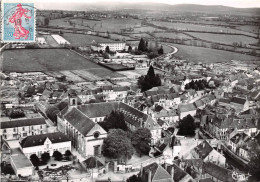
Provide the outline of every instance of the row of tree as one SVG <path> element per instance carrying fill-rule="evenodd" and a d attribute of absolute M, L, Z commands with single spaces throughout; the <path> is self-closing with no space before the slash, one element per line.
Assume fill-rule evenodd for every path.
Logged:
<path fill-rule="evenodd" d="M 204 89 L 209 87 L 208 84 L 208 82 L 207 81 L 203 79 L 204 80 L 197 80 L 195 81 L 193 80 L 189 83 L 185 85 L 185 89 L 187 90 L 188 89 L 200 90 L 204 90 Z"/>

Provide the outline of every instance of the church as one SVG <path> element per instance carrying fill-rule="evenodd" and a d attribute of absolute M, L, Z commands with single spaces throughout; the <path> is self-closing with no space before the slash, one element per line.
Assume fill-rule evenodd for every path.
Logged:
<path fill-rule="evenodd" d="M 152 137 L 152 144 L 155 144 L 161 137 L 161 126 L 148 115 L 124 103 L 120 102 L 108 102 L 94 103 L 81 105 L 77 105 L 77 96 L 74 92 L 69 95 L 69 105 L 65 108 L 58 114 L 57 121 L 58 130 L 68 136 L 72 142 L 72 146 L 84 157 L 96 155 L 101 155 L 101 152 L 103 141 L 107 136 L 107 132 L 96 122 L 102 122 L 106 116 L 108 116 L 114 109 L 124 114 L 125 121 L 130 131 L 133 131 L 137 129 L 142 127 L 147 128 L 151 131 Z"/>

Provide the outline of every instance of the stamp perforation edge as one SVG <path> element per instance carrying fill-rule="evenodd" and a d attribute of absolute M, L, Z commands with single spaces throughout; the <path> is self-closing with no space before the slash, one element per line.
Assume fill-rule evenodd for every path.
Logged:
<path fill-rule="evenodd" d="M 1 0 L 1 17 L 0 21 L 1 25 L 1 33 L 2 35 L 0 37 L 1 42 L 6 43 L 21 43 L 19 44 L 26 43 L 35 43 L 36 41 L 36 20 L 37 22 L 36 15 L 36 10 L 38 10 L 35 6 L 35 0 Z M 17 40 L 12 40 L 8 41 L 4 40 L 3 35 L 4 37 L 4 24 L 3 26 L 4 22 L 4 3 L 33 3 L 34 7 L 34 25 L 33 29 L 34 33 L 33 36 L 34 34 L 33 40 L 29 41 L 25 40 L 21 41 Z"/>

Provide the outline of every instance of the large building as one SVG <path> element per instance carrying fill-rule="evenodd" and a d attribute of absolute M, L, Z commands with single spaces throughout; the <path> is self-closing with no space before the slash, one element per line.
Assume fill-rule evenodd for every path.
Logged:
<path fill-rule="evenodd" d="M 49 153 L 50 155 L 51 156 L 52 156 L 54 151 L 58 151 L 62 153 L 63 154 L 68 150 L 72 151 L 71 150 L 71 142 L 68 138 L 67 136 L 60 132 L 55 132 L 57 133 L 48 133 L 46 134 L 29 136 L 20 141 L 20 148 L 26 157 L 31 158 L 29 157 L 33 154 L 35 154 L 39 157 L 45 152 Z"/>
<path fill-rule="evenodd" d="M 41 116 L 42 117 L 30 118 L 8 119 L 5 119 L 1 118 L 1 122 L 0 135 L 2 139 L 7 140 L 12 140 L 21 138 L 32 135 L 42 134 L 46 133 L 47 127 L 45 120 L 45 118 Z"/>
<path fill-rule="evenodd" d="M 110 51 L 121 51 L 125 49 L 126 49 L 126 43 L 124 42 L 98 42 L 100 43 L 93 42 L 92 46 L 91 44 L 91 49 L 94 51 L 101 51 L 99 50 L 105 51 L 106 47 L 108 46 Z"/>
<path fill-rule="evenodd" d="M 120 102 L 109 102 L 95 103 L 83 105 L 77 105 L 77 96 L 72 94 L 69 98 L 69 106 L 67 107 L 58 114 L 58 130 L 66 134 L 71 140 L 74 147 L 78 150 L 80 154 L 84 156 L 93 155 L 97 155 L 101 154 L 101 147 L 103 143 L 103 139 L 107 137 L 107 132 L 96 122 L 102 122 L 106 116 L 108 116 L 114 109 L 124 114 L 125 121 L 130 131 L 133 131 L 139 128 L 143 127 L 147 128 L 151 131 L 152 137 L 152 143 L 155 144 L 161 137 L 161 126 L 148 115 L 124 103 Z"/>

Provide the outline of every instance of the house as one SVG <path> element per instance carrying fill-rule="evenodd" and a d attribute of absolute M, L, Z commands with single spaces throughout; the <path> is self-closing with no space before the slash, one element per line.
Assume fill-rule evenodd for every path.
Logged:
<path fill-rule="evenodd" d="M 12 168 L 13 168 L 16 175 L 16 176 L 20 176 L 20 175 L 24 177 L 29 176 L 35 175 L 34 174 L 34 167 L 31 162 L 25 155 L 21 154 L 15 154 L 10 157 L 10 161 Z"/>
<path fill-rule="evenodd" d="M 203 142 L 202 142 L 191 151 L 191 158 L 194 159 L 201 159 L 205 162 L 209 161 L 212 162 L 213 162 L 221 166 L 225 166 L 226 160 L 226 158 L 212 147 L 205 139 Z"/>
<path fill-rule="evenodd" d="M 171 174 L 165 169 L 160 165 L 155 162 L 153 163 L 148 165 L 144 167 L 141 167 L 140 171 L 138 175 L 141 179 L 144 182 L 174 182 L 173 177 L 174 170 L 171 170 L 172 173 Z"/>
<path fill-rule="evenodd" d="M 249 102 L 246 98 L 234 97 L 233 97 L 230 102 L 230 106 L 236 110 L 237 113 L 238 111 L 238 113 L 242 111 L 248 110 L 249 108 Z"/>
<path fill-rule="evenodd" d="M 193 182 L 195 181 L 187 172 L 180 168 L 177 164 L 173 163 L 174 164 L 170 165 L 166 163 L 165 163 L 162 165 L 169 174 L 171 174 L 172 178 L 174 181 L 175 182 Z"/>
<path fill-rule="evenodd" d="M 45 118 L 41 116 L 33 118 L 25 118 L 13 119 L 9 119 L 3 120 L 3 118 L 0 119 L 2 120 L 1 122 L 0 135 L 2 139 L 8 140 L 12 140 L 21 138 L 32 135 L 41 134 L 46 133 L 47 127 L 45 120 Z"/>
<path fill-rule="evenodd" d="M 178 111 L 180 119 L 182 119 L 186 116 L 190 114 L 191 116 L 195 116 L 196 114 L 196 108 L 194 104 L 192 103 L 188 103 L 190 104 L 180 104 L 178 107 Z"/>
<path fill-rule="evenodd" d="M 108 46 L 111 51 L 121 51 L 125 49 L 126 47 L 126 43 L 124 42 L 119 42 L 113 41 L 115 42 L 110 41 L 112 42 L 101 42 L 95 43 L 91 45 L 91 49 L 95 51 L 101 51 L 99 50 L 105 51 L 106 47 Z"/>
<path fill-rule="evenodd" d="M 231 150 L 235 153 L 237 154 L 239 152 L 239 148 L 250 140 L 250 136 L 249 136 L 243 132 L 242 133 L 238 133 L 234 135 L 234 136 L 229 139 L 228 143 L 231 147 Z"/>
<path fill-rule="evenodd" d="M 29 136 L 23 139 L 19 142 L 21 151 L 23 152 L 25 156 L 29 159 L 32 154 L 36 154 L 39 158 L 40 157 L 42 153 L 46 152 L 50 154 L 51 157 L 54 151 L 58 151 L 63 154 L 68 150 L 72 151 L 71 150 L 71 142 L 68 138 L 67 136 L 60 132 L 56 132 L 54 133 L 50 133 L 38 135 Z"/>
<path fill-rule="evenodd" d="M 232 171 L 229 170 L 225 168 L 215 164 L 211 162 L 204 162 L 203 166 L 203 170 L 205 174 L 203 175 L 202 175 L 201 180 L 203 181 L 202 179 L 207 179 L 209 178 L 213 180 L 211 181 L 220 182 L 235 182 L 235 181 L 232 177 Z"/>

